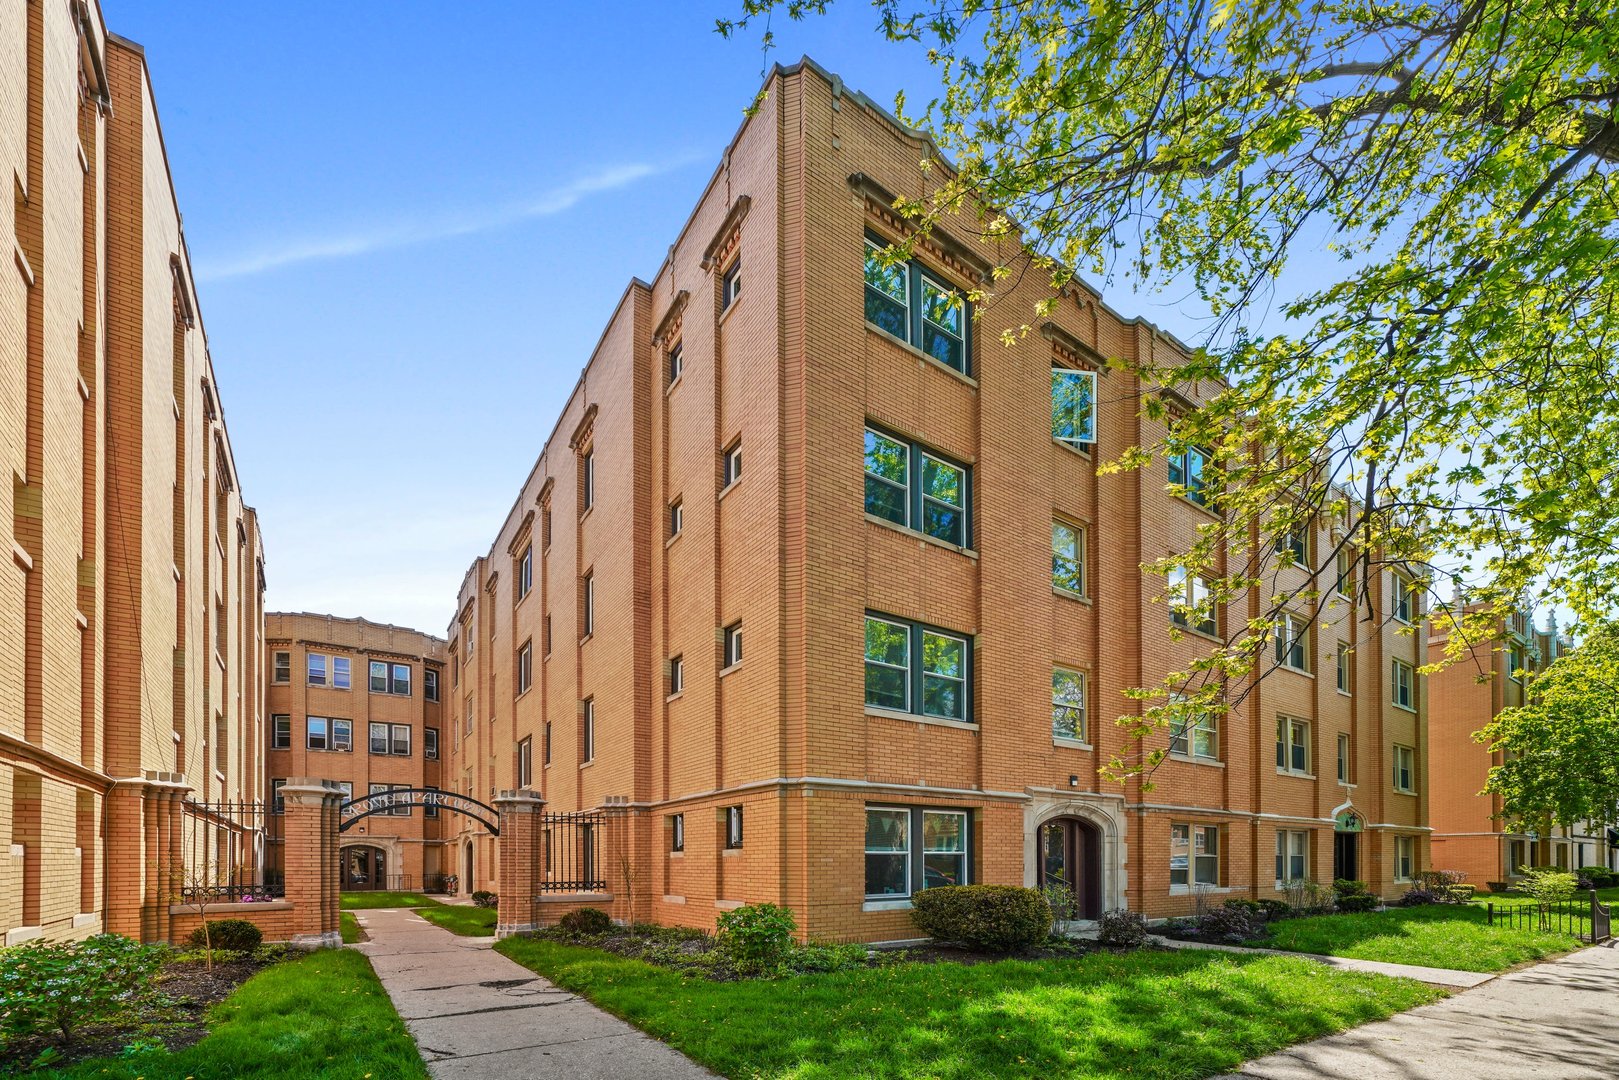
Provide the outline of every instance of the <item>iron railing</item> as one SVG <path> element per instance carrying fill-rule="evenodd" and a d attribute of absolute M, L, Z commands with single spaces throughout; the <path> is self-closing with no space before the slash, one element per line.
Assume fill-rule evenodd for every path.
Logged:
<path fill-rule="evenodd" d="M 541 835 L 538 891 L 543 894 L 602 892 L 607 886 L 602 857 L 602 841 L 609 815 L 602 811 L 570 812 L 550 812 L 541 814 Z"/>
<path fill-rule="evenodd" d="M 283 894 L 279 877 L 269 871 L 267 828 L 270 810 L 264 803 L 243 801 L 205 802 L 187 799 L 182 805 L 180 848 L 176 860 L 179 899 L 185 903 L 210 902 L 249 902 L 276 898 Z"/>
<path fill-rule="evenodd" d="M 1611 913 L 1609 907 L 1600 902 L 1595 890 L 1591 890 L 1587 898 L 1556 903 L 1525 902 L 1520 904 L 1487 902 L 1486 907 L 1487 924 L 1517 931 L 1546 933 L 1570 936 L 1595 945 L 1611 938 Z"/>

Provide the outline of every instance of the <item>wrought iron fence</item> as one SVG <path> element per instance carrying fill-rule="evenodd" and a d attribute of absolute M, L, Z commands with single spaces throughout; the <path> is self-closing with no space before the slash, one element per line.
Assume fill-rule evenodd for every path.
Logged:
<path fill-rule="evenodd" d="M 604 892 L 607 884 L 602 857 L 602 840 L 609 818 L 608 813 L 600 811 L 545 813 L 541 815 L 541 831 L 539 889 L 540 894 Z"/>
<path fill-rule="evenodd" d="M 272 899 L 283 895 L 279 874 L 269 870 L 268 806 L 259 802 L 203 802 L 187 799 L 182 805 L 180 848 L 174 870 L 177 876 L 179 899 L 183 902 L 248 902 Z"/>
<path fill-rule="evenodd" d="M 1600 943 L 1612 937 L 1610 909 L 1599 901 L 1593 889 L 1587 897 L 1556 903 L 1523 902 L 1519 904 L 1488 902 L 1486 906 L 1487 924 L 1516 931 L 1548 933 L 1571 936 L 1590 943 Z"/>

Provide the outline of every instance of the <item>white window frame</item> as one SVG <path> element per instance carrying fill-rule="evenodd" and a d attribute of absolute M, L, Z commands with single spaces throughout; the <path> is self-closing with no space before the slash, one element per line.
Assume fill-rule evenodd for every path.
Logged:
<path fill-rule="evenodd" d="M 1335 674 L 1337 689 L 1342 694 L 1351 695 L 1353 686 L 1352 647 L 1346 642 L 1340 642 L 1337 647 L 1336 668 Z"/>
<path fill-rule="evenodd" d="M 594 700 L 592 696 L 583 700 L 581 716 L 581 737 L 582 763 L 589 763 L 595 760 L 596 752 L 596 722 Z"/>
<path fill-rule="evenodd" d="M 589 510 L 593 507 L 595 500 L 595 487 L 593 447 L 582 450 L 580 459 L 581 481 L 581 513 Z"/>
<path fill-rule="evenodd" d="M 1097 372 L 1093 370 L 1055 366 L 1051 368 L 1052 398 L 1052 437 L 1055 442 L 1088 454 L 1095 446 L 1097 441 L 1097 403 L 1098 385 Z M 1086 397 L 1089 403 L 1088 413 L 1083 416 L 1074 416 L 1074 409 L 1067 409 L 1066 415 L 1059 416 L 1059 390 L 1068 383 L 1089 385 Z"/>
<path fill-rule="evenodd" d="M 1284 756 L 1284 762 L 1279 762 L 1276 770 L 1279 774 L 1308 777 L 1312 775 L 1311 762 L 1313 748 L 1311 723 L 1304 719 L 1280 714 L 1277 718 L 1277 738 L 1276 743 L 1279 756 Z M 1304 763 L 1302 768 L 1295 765 L 1295 750 L 1300 748 L 1303 752 Z"/>
<path fill-rule="evenodd" d="M 742 622 L 739 620 L 724 627 L 722 633 L 722 670 L 728 670 L 740 664 L 744 658 L 742 632 Z"/>
<path fill-rule="evenodd" d="M 1290 613 L 1282 613 L 1275 629 L 1275 648 L 1277 665 L 1285 669 L 1310 674 L 1310 622 Z M 1294 664 L 1293 657 L 1296 650 L 1302 664 Z"/>
<path fill-rule="evenodd" d="M 352 752 L 353 734 L 353 721 L 349 719 L 335 718 L 328 718 L 329 742 L 331 750 L 341 752 Z"/>
<path fill-rule="evenodd" d="M 331 751 L 330 723 L 328 718 L 321 716 L 306 715 L 306 751 Z M 320 746 L 315 745 L 317 723 L 319 727 Z"/>
<path fill-rule="evenodd" d="M 1196 886 L 1220 887 L 1220 826 L 1174 821 L 1171 825 L 1170 860 L 1170 890 L 1185 892 Z M 1175 866 L 1177 836 L 1184 837 L 1185 854 L 1179 857 L 1185 860 L 1185 866 Z M 1204 852 L 1199 854 L 1196 847 L 1200 840 L 1204 846 Z M 1211 834 L 1214 842 L 1212 854 L 1208 849 Z M 1213 872 L 1206 880 L 1204 874 L 1211 866 Z M 1181 875 L 1182 881 L 1175 880 L 1177 874 Z"/>
<path fill-rule="evenodd" d="M 273 683 L 279 685 L 290 684 L 291 658 L 290 651 L 278 651 L 274 651 L 273 666 Z"/>
<path fill-rule="evenodd" d="M 533 685 L 533 648 L 532 639 L 527 639 L 519 649 L 516 660 L 516 694 L 520 696 L 527 692 Z"/>
<path fill-rule="evenodd" d="M 738 440 L 726 448 L 723 453 L 722 472 L 722 491 L 727 490 L 738 482 L 742 475 L 742 442 Z"/>
<path fill-rule="evenodd" d="M 1305 830 L 1293 830 L 1279 829 L 1276 833 L 1276 884 L 1279 889 L 1286 882 L 1309 880 L 1310 832 Z M 1291 872 L 1296 868 L 1298 873 Z"/>
<path fill-rule="evenodd" d="M 670 815 L 671 839 L 670 853 L 684 853 L 686 842 L 684 816 L 683 812 Z"/>
<path fill-rule="evenodd" d="M 1353 772 L 1353 763 L 1352 759 L 1353 749 L 1351 737 L 1348 733 L 1341 733 L 1337 736 L 1336 765 L 1337 773 L 1339 782 L 1346 785 L 1352 784 Z"/>
<path fill-rule="evenodd" d="M 272 714 L 271 719 L 271 749 L 292 749 L 292 727 L 290 714 Z M 284 726 L 285 736 L 284 741 L 281 734 Z"/>
<path fill-rule="evenodd" d="M 741 850 L 744 843 L 743 808 L 740 804 L 725 807 L 725 825 L 724 842 L 726 850 Z"/>
<path fill-rule="evenodd" d="M 1172 756 L 1189 760 L 1220 761 L 1220 735 L 1219 716 L 1211 711 L 1204 711 L 1178 728 L 1172 728 L 1170 733 L 1169 752 Z M 1205 744 L 1209 752 L 1199 749 L 1199 736 L 1206 740 Z"/>
<path fill-rule="evenodd" d="M 1414 879 L 1417 864 L 1415 838 L 1408 835 L 1396 835 L 1393 840 L 1394 880 L 1398 882 L 1408 882 Z"/>
<path fill-rule="evenodd" d="M 1086 670 L 1056 666 L 1053 670 L 1053 739 L 1088 743 L 1088 712 L 1089 678 Z M 1070 676 L 1078 682 L 1078 703 L 1058 696 L 1058 678 Z M 1072 720 L 1073 734 L 1065 734 L 1059 730 L 1060 717 Z"/>
<path fill-rule="evenodd" d="M 1392 587 L 1394 595 L 1393 618 L 1404 625 L 1413 625 L 1417 615 L 1417 588 L 1415 583 L 1397 571 L 1391 571 Z"/>
<path fill-rule="evenodd" d="M 327 674 L 328 670 L 327 659 L 327 654 L 311 652 L 306 654 L 306 685 L 324 687 L 329 686 Z"/>
<path fill-rule="evenodd" d="M 1166 579 L 1166 598 L 1168 603 L 1170 620 L 1175 626 L 1207 636 L 1217 637 L 1219 633 L 1218 611 L 1213 599 L 1213 589 L 1208 579 L 1191 573 L 1186 566 L 1177 566 L 1170 569 Z"/>
<path fill-rule="evenodd" d="M 679 537 L 683 530 L 683 498 L 677 498 L 669 504 L 669 538 Z"/>
<path fill-rule="evenodd" d="M 424 760 L 439 760 L 439 729 L 434 727 L 424 727 Z"/>
<path fill-rule="evenodd" d="M 1392 768 L 1391 785 L 1396 794 L 1417 795 L 1416 780 L 1416 751 L 1414 747 L 1396 743 L 1392 747 L 1391 760 Z M 1406 783 L 1401 782 L 1402 772 L 1406 778 Z"/>
<path fill-rule="evenodd" d="M 346 690 L 351 689 L 352 675 L 352 665 L 351 658 L 333 655 L 332 659 L 331 674 L 331 688 Z"/>
<path fill-rule="evenodd" d="M 683 654 L 678 654 L 669 660 L 668 696 L 673 696 L 682 693 L 684 688 L 684 669 Z"/>
<path fill-rule="evenodd" d="M 1412 712 L 1416 712 L 1415 679 L 1415 670 L 1412 665 L 1395 657 L 1392 661 L 1391 690 L 1391 702 L 1395 707 Z"/>
<path fill-rule="evenodd" d="M 518 561 L 517 585 L 517 598 L 520 602 L 532 591 L 533 577 L 533 560 L 532 543 L 526 545 L 523 552 Z"/>
<path fill-rule="evenodd" d="M 739 298 L 743 282 L 741 278 L 742 262 L 739 256 L 722 272 L 721 283 L 721 312 L 728 311 Z"/>
<path fill-rule="evenodd" d="M 1052 519 L 1052 550 L 1053 554 L 1052 577 L 1053 588 L 1060 593 L 1077 597 L 1088 597 L 1088 577 L 1086 564 L 1087 544 L 1087 528 L 1062 519 Z M 1066 584 L 1058 564 L 1074 568 Z"/>

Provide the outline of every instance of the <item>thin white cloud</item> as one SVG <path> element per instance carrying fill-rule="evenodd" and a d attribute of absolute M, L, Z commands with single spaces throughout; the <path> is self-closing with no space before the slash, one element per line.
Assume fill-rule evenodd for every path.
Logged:
<path fill-rule="evenodd" d="M 198 277 L 205 281 L 253 275 L 308 261 L 345 258 L 432 241 L 488 231 L 565 212 L 589 196 L 618 189 L 677 169 L 693 160 L 689 156 L 659 164 L 634 163 L 607 168 L 526 200 L 509 204 L 474 215 L 429 217 L 384 228 L 335 236 L 302 238 L 216 265 L 202 264 Z"/>

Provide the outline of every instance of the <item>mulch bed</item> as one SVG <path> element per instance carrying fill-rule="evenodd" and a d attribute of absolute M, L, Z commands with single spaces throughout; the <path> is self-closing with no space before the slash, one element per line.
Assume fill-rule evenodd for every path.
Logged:
<path fill-rule="evenodd" d="M 55 1045 L 62 1055 L 49 1062 L 53 1068 L 92 1058 L 117 1055 L 137 1040 L 158 1040 L 171 1052 L 189 1047 L 208 1035 L 207 1016 L 211 1007 L 225 999 L 252 975 L 283 958 L 282 951 L 267 948 L 254 955 L 230 954 L 228 959 L 217 956 L 210 972 L 201 958 L 178 959 L 165 964 L 157 978 L 156 992 L 150 1000 L 134 1008 L 114 1022 L 87 1025 L 76 1033 L 73 1043 L 63 1048 L 52 1040 L 39 1038 L 20 1040 L 0 1046 L 0 1075 L 27 1070 L 42 1052 Z"/>

